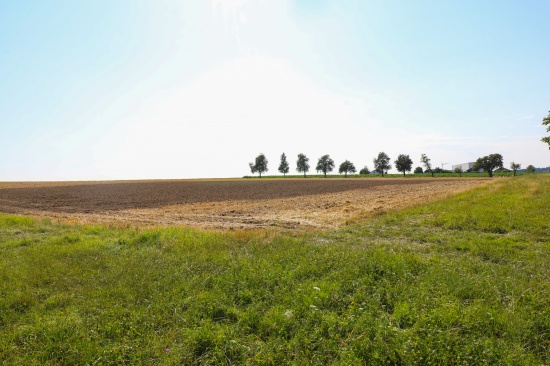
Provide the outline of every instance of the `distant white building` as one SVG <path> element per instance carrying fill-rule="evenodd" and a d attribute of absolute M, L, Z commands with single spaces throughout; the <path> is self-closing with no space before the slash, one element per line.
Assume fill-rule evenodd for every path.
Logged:
<path fill-rule="evenodd" d="M 456 165 L 453 165 L 452 168 L 453 172 L 456 168 L 462 168 L 462 171 L 465 172 L 471 172 L 475 163 L 473 162 L 469 162 L 467 163 L 460 164 Z"/>

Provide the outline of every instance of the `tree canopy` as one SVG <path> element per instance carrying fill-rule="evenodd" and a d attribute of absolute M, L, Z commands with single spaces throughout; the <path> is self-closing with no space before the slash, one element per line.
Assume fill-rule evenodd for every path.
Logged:
<path fill-rule="evenodd" d="M 537 170 L 536 169 L 533 165 L 528 165 L 526 168 L 526 172 L 529 173 L 533 173 Z"/>
<path fill-rule="evenodd" d="M 454 173 L 458 173 L 460 176 L 461 177 L 462 172 L 463 174 L 463 170 L 462 166 L 457 166 L 459 167 L 454 168 Z"/>
<path fill-rule="evenodd" d="M 405 174 L 407 170 L 409 173 L 412 169 L 412 165 L 413 163 L 411 158 L 407 155 L 403 154 L 399 154 L 397 159 L 394 161 L 396 169 L 400 172 L 402 172 L 405 178 Z"/>
<path fill-rule="evenodd" d="M 510 168 L 513 172 L 513 175 L 516 176 L 516 172 L 521 168 L 521 164 L 513 162 L 510 163 Z"/>
<path fill-rule="evenodd" d="M 427 157 L 427 155 L 426 154 L 422 154 L 421 157 L 421 163 L 423 164 L 427 171 L 431 173 L 432 177 L 434 176 L 434 173 L 432 169 L 431 159 Z"/>
<path fill-rule="evenodd" d="M 373 159 L 374 167 L 375 171 L 381 174 L 383 178 L 385 172 L 386 172 L 393 167 L 388 163 L 390 163 L 390 159 L 388 155 L 384 152 L 380 152 L 377 157 Z"/>
<path fill-rule="evenodd" d="M 285 178 L 286 176 L 286 175 L 289 171 L 289 166 L 285 153 L 283 152 L 280 158 L 280 164 L 278 170 L 279 172 L 284 174 Z"/>
<path fill-rule="evenodd" d="M 549 132 L 550 132 L 550 112 L 549 110 L 549 115 L 543 119 L 542 124 L 542 125 L 547 126 L 546 131 Z M 547 143 L 549 146 L 549 150 L 550 148 L 550 136 L 546 136 L 541 139 L 541 141 Z"/>
<path fill-rule="evenodd" d="M 297 166 L 296 170 L 299 172 L 303 172 L 304 174 L 304 178 L 306 177 L 306 173 L 308 172 L 310 167 L 308 163 L 309 159 L 307 156 L 301 153 L 298 155 Z"/>
<path fill-rule="evenodd" d="M 364 175 L 370 174 L 370 171 L 367 166 L 365 166 L 360 170 L 359 174 Z"/>
<path fill-rule="evenodd" d="M 264 154 L 260 153 L 261 154 L 256 157 L 254 165 L 253 163 L 249 163 L 250 168 L 252 173 L 254 174 L 254 173 L 258 172 L 261 179 L 261 177 L 262 173 L 268 171 L 268 161 Z"/>
<path fill-rule="evenodd" d="M 478 158 L 474 164 L 473 170 L 478 170 L 482 169 L 488 173 L 491 178 L 493 175 L 493 170 L 499 168 L 503 168 L 503 158 L 501 154 L 490 154 L 490 155 Z"/>
<path fill-rule="evenodd" d="M 347 160 L 344 161 L 344 162 L 340 164 L 339 169 L 339 173 L 345 173 L 345 177 L 347 177 L 347 174 L 350 173 L 355 173 L 356 171 L 354 164 Z"/>
<path fill-rule="evenodd" d="M 328 154 L 326 154 L 319 158 L 318 161 L 316 168 L 317 172 L 323 172 L 325 179 L 326 177 L 327 172 L 331 172 L 334 168 L 335 164 Z"/>

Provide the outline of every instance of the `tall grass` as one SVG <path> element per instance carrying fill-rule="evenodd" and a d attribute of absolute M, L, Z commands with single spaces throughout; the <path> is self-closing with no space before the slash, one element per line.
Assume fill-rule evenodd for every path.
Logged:
<path fill-rule="evenodd" d="M 442 364 L 550 364 L 550 176 L 534 175 L 502 180 L 459 195 L 400 212 L 386 214 L 337 230 L 303 234 L 260 231 L 222 233 L 179 228 L 145 230 L 71 226 L 23 217 L 0 215 L 0 359 L 5 364 L 43 365 L 106 364 Z"/>

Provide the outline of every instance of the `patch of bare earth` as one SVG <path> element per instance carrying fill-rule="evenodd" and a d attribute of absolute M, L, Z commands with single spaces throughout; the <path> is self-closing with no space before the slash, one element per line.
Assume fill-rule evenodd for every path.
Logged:
<path fill-rule="evenodd" d="M 65 222 L 85 224 L 110 224 L 128 226 L 189 226 L 220 229 L 246 229 L 276 227 L 288 229 L 338 227 L 353 219 L 370 216 L 382 211 L 399 209 L 473 188 L 489 181 L 485 179 L 438 178 L 434 179 L 378 179 L 369 178 L 365 179 L 299 179 L 158 181 L 110 182 L 10 183 L 0 183 L 0 211 L 55 219 Z"/>

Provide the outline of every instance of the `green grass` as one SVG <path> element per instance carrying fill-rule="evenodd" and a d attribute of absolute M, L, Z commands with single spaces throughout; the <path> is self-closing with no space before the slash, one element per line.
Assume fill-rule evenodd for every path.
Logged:
<path fill-rule="evenodd" d="M 544 365 L 550 361 L 550 177 L 542 174 L 500 180 L 469 192 L 404 211 L 384 214 L 338 230 L 303 234 L 258 231 L 224 233 L 175 228 L 147 230 L 70 226 L 30 218 L 0 215 L 0 359 L 3 364 L 40 365 L 179 364 L 342 364 L 487 364 Z"/>
<path fill-rule="evenodd" d="M 447 177 L 478 178 L 485 178 L 489 177 L 488 173 L 451 173 L 447 172 L 445 173 L 434 173 L 434 178 Z M 274 179 L 297 178 L 304 178 L 303 174 L 299 175 L 291 174 L 293 175 L 263 175 L 261 179 Z M 381 178 L 381 174 L 348 174 L 347 178 Z M 431 173 L 420 173 L 422 174 L 406 173 L 405 178 L 433 178 L 432 177 Z M 493 177 L 512 177 L 514 176 L 512 172 L 493 172 Z M 383 178 L 404 178 L 403 174 L 401 173 L 393 173 L 389 174 L 385 174 Z M 326 178 L 345 178 L 344 174 L 327 174 Z M 324 178 L 324 174 L 308 174 L 305 178 Z M 258 175 L 253 176 L 245 176 L 242 178 L 251 179 L 260 179 Z M 529 173 L 517 172 L 515 176 L 521 176 Z M 533 173 L 536 174 L 546 174 L 544 173 Z"/>

